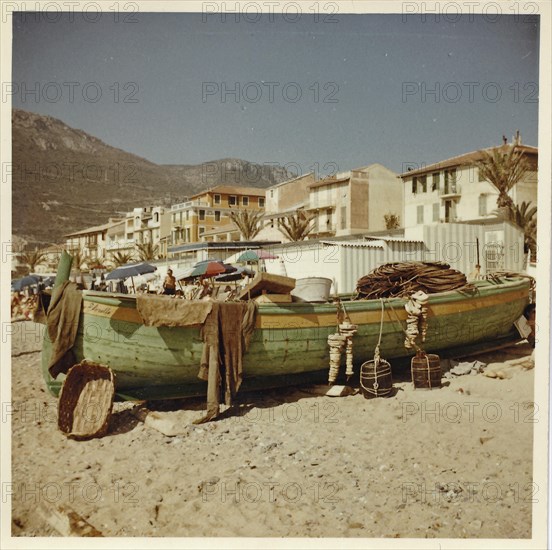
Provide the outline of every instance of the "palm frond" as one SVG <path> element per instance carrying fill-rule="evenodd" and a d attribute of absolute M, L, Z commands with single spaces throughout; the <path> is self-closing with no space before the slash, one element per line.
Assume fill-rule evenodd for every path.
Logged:
<path fill-rule="evenodd" d="M 493 185 L 498 190 L 497 206 L 500 208 L 504 207 L 513 208 L 513 202 L 509 194 L 511 190 L 524 176 L 529 169 L 529 163 L 525 154 L 515 146 L 496 147 L 490 152 L 485 150 L 481 151 L 482 159 L 475 163 L 481 177 Z"/>
<path fill-rule="evenodd" d="M 131 262 L 134 259 L 133 254 L 129 253 L 120 252 L 116 252 L 113 256 L 112 260 L 116 267 L 121 266 Z"/>
<path fill-rule="evenodd" d="M 151 261 L 155 260 L 158 256 L 159 252 L 159 245 L 154 245 L 150 241 L 145 243 L 140 243 L 136 245 L 138 252 L 139 259 L 142 261 Z"/>
<path fill-rule="evenodd" d="M 260 210 L 245 210 L 239 209 L 230 211 L 230 217 L 239 230 L 241 235 L 244 240 L 252 240 L 258 235 L 262 228 L 261 221 L 264 212 Z"/>
<path fill-rule="evenodd" d="M 302 210 L 298 210 L 293 214 L 289 214 L 281 220 L 279 229 L 291 242 L 302 241 L 313 231 L 314 227 L 313 220 L 313 216 L 308 214 Z"/>
<path fill-rule="evenodd" d="M 29 271 L 30 272 L 34 271 L 36 266 L 44 263 L 47 259 L 47 255 L 37 249 L 31 250 L 23 251 L 17 254 L 17 257 L 20 262 L 28 267 Z"/>

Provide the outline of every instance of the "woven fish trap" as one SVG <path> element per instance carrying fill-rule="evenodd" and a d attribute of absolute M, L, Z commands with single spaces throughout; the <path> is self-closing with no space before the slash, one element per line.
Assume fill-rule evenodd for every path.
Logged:
<path fill-rule="evenodd" d="M 107 431 L 113 404 L 115 389 L 113 372 L 106 366 L 87 361 L 83 361 L 70 368 L 64 381 L 59 398 L 58 407 L 58 428 L 67 436 L 76 439 L 85 439 L 104 436 Z"/>

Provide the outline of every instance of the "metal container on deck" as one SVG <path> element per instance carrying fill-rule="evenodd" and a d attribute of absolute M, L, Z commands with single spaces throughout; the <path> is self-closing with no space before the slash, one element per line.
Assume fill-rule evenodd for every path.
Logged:
<path fill-rule="evenodd" d="M 306 277 L 308 278 L 297 279 L 296 282 L 295 287 L 291 292 L 294 301 L 317 303 L 324 303 L 329 301 L 330 291 L 332 283 L 332 279 L 321 277 Z"/>
<path fill-rule="evenodd" d="M 439 355 L 433 354 L 426 354 L 422 352 L 418 352 L 411 362 L 411 371 L 412 381 L 415 389 L 436 389 L 441 388 L 442 369 L 441 368 Z"/>

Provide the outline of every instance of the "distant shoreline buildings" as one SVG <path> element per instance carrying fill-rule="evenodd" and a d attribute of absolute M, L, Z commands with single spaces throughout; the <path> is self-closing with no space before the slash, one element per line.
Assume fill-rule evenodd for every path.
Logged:
<path fill-rule="evenodd" d="M 83 258 L 83 269 L 107 268 L 127 260 L 132 261 L 164 259 L 169 261 L 179 259 L 179 251 L 197 248 L 201 242 L 218 249 L 226 243 L 236 243 L 245 239 L 231 217 L 232 210 L 260 212 L 260 230 L 253 240 L 257 242 L 285 243 L 290 241 L 279 228 L 288 216 L 302 212 L 312 226 L 307 240 L 380 234 L 399 228 L 407 229 L 425 225 L 484 221 L 496 218 L 497 189 L 479 174 L 477 163 L 484 155 L 478 150 L 398 174 L 377 163 L 318 179 L 311 172 L 265 188 L 219 185 L 191 196 L 188 200 L 167 207 L 152 205 L 135 208 L 119 218 L 110 218 L 105 224 L 87 228 L 65 235 L 65 243 L 43 249 L 47 259 L 36 269 L 48 273 L 57 262 L 56 257 L 64 249 Z M 517 148 L 527 157 L 530 168 L 520 182 L 515 185 L 510 194 L 515 203 L 528 202 L 537 205 L 537 180 L 538 148 L 522 145 L 519 133 L 511 142 L 485 150 L 489 152 L 508 146 Z"/>

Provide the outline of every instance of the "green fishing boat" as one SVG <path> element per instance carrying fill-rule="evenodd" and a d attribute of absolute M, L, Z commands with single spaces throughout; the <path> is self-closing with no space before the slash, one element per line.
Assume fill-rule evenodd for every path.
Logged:
<path fill-rule="evenodd" d="M 344 315 L 359 328 L 353 339 L 355 366 L 373 358 L 381 327 L 381 356 L 387 359 L 412 356 L 415 352 L 404 347 L 407 314 L 404 298 L 347 301 L 345 296 L 335 303 L 259 303 L 251 341 L 243 357 L 243 381 L 240 391 L 296 385 L 300 383 L 327 380 L 329 360 L 328 337 L 333 334 Z M 78 361 L 84 359 L 110 367 L 115 375 L 117 397 L 121 399 L 137 400 L 177 398 L 207 394 L 207 383 L 197 378 L 204 343 L 201 334 L 201 325 L 185 326 L 146 326 L 137 308 L 137 296 L 88 291 L 82 291 L 82 304 L 73 354 Z M 530 302 L 531 282 L 525 277 L 508 276 L 491 280 L 476 281 L 470 291 L 454 290 L 429 295 L 426 339 L 423 346 L 425 351 L 433 352 L 518 337 L 514 324 Z M 52 379 L 48 367 L 52 344 L 46 336 L 42 356 L 43 371 L 48 390 L 57 395 L 63 382 L 63 373 Z M 59 274 L 57 284 L 64 279 Z M 175 300 L 168 296 L 161 299 Z"/>

